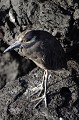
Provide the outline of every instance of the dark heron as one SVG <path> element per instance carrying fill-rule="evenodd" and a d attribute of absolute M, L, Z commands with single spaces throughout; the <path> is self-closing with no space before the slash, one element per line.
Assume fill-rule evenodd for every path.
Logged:
<path fill-rule="evenodd" d="M 45 103 L 45 107 L 47 107 L 46 94 L 46 88 L 48 76 L 48 70 L 56 70 L 60 69 L 65 68 L 67 67 L 65 55 L 64 51 L 59 42 L 59 40 L 58 42 L 54 36 L 53 36 L 48 32 L 41 30 L 32 30 L 26 33 L 26 32 L 21 33 L 19 36 L 17 41 L 6 49 L 4 52 L 6 52 L 13 49 L 18 48 L 20 49 L 23 55 L 24 56 L 29 59 L 31 60 L 38 66 L 44 70 L 44 75 L 42 85 L 44 85 L 43 87 L 44 91 L 44 95 L 43 96 L 36 99 L 37 100 L 39 100 L 39 104 L 44 98 Z"/>

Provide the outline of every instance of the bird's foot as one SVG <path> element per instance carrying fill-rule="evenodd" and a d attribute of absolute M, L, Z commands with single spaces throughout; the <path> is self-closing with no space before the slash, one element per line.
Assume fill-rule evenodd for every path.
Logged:
<path fill-rule="evenodd" d="M 33 107 L 36 108 L 44 99 L 45 103 L 45 108 L 47 108 L 47 104 L 46 95 L 44 92 L 44 95 L 33 100 L 30 101 L 33 102 L 38 101 L 36 105 Z"/>
<path fill-rule="evenodd" d="M 38 103 L 36 104 L 34 108 L 36 108 L 42 101 L 44 99 L 44 95 L 40 97 L 41 93 L 43 92 L 43 84 L 39 84 L 37 87 L 34 87 L 33 89 L 30 90 L 32 91 L 32 94 L 30 95 L 31 98 L 33 96 L 38 93 L 38 98 L 31 100 L 31 102 L 35 102 L 35 101 L 38 101 Z M 39 93 L 38 92 L 39 92 Z"/>
<path fill-rule="evenodd" d="M 38 98 L 36 98 L 36 99 L 32 100 L 32 102 L 38 101 L 38 103 L 35 106 L 34 108 L 36 108 L 44 100 L 45 103 L 45 108 L 47 108 L 46 91 L 48 91 L 46 90 L 47 80 L 48 79 L 48 73 L 46 69 L 44 73 L 44 76 L 43 76 L 43 81 L 42 81 L 42 84 L 39 85 L 37 88 L 37 89 L 34 90 L 36 92 L 31 95 L 32 96 L 37 93 L 38 91 L 41 91 L 39 92 L 38 96 L 41 96 L 41 94 L 44 91 L 44 93 L 42 97 L 38 97 Z M 39 100 L 39 101 L 38 101 Z"/>
<path fill-rule="evenodd" d="M 39 84 L 38 86 L 31 89 L 32 94 L 29 96 L 31 97 L 39 92 L 38 96 L 40 96 L 43 90 L 43 84 Z"/>

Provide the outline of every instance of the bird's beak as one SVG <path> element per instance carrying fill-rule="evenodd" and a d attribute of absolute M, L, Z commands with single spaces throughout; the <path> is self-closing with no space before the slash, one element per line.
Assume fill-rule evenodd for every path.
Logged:
<path fill-rule="evenodd" d="M 19 41 L 17 41 L 14 43 L 5 50 L 4 53 L 14 49 L 17 48 L 19 48 L 21 46 L 21 42 Z"/>

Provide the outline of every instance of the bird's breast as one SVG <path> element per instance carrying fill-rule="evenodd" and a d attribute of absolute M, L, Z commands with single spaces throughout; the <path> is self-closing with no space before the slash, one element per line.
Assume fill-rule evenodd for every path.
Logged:
<path fill-rule="evenodd" d="M 41 49 L 37 50 L 39 49 L 36 50 L 28 48 L 28 49 L 23 48 L 22 51 L 23 56 L 24 56 L 29 59 L 33 61 L 36 65 L 43 69 L 45 69 L 45 64 L 43 58 L 43 52 L 41 51 L 39 50 Z"/>

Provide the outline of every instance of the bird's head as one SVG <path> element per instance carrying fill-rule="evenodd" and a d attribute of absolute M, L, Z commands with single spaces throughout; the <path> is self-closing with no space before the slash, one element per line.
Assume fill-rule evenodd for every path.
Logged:
<path fill-rule="evenodd" d="M 7 48 L 4 52 L 4 53 L 8 51 L 12 50 L 16 48 L 24 47 L 25 48 L 29 48 L 34 45 L 37 41 L 36 37 L 37 39 L 37 35 L 35 31 L 33 30 L 26 33 L 26 32 L 21 33 L 17 38 L 16 42 L 15 42 Z"/>

